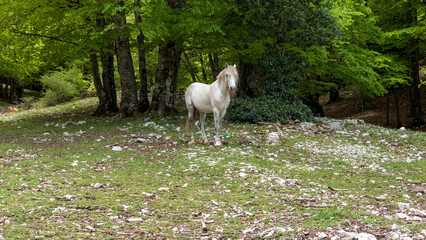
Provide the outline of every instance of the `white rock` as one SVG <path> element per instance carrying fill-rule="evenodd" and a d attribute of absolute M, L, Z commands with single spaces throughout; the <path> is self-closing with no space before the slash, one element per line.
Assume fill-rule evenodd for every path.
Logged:
<path fill-rule="evenodd" d="M 70 165 L 73 167 L 77 167 L 79 165 L 77 164 L 79 163 L 75 162 Z"/>
<path fill-rule="evenodd" d="M 103 185 L 100 183 L 95 183 L 93 187 L 96 188 L 103 188 Z"/>
<path fill-rule="evenodd" d="M 339 230 L 338 232 L 341 237 L 344 238 L 350 238 L 348 239 L 356 238 L 357 234 L 358 233 L 351 232 L 347 232 L 343 230 Z"/>
<path fill-rule="evenodd" d="M 118 146 L 113 146 L 112 149 L 114 151 L 122 151 L 122 147 Z"/>
<path fill-rule="evenodd" d="M 71 135 L 67 132 L 63 132 L 63 135 L 65 136 L 69 136 Z"/>
<path fill-rule="evenodd" d="M 273 132 L 269 134 L 266 140 L 266 144 L 271 145 L 276 145 L 280 143 L 280 138 L 278 132 Z"/>
<path fill-rule="evenodd" d="M 73 196 L 74 195 L 65 195 L 64 198 L 69 201 L 72 200 Z"/>
<path fill-rule="evenodd" d="M 26 188 L 28 188 L 28 184 L 27 183 L 23 183 L 22 185 L 21 183 L 21 187 Z"/>
<path fill-rule="evenodd" d="M 142 192 L 141 194 L 147 197 L 151 197 L 155 194 L 150 193 Z"/>
<path fill-rule="evenodd" d="M 406 128 L 404 127 L 402 127 L 398 130 L 402 131 L 406 131 Z"/>
<path fill-rule="evenodd" d="M 162 187 L 157 190 L 159 191 L 169 191 L 169 188 L 165 187 Z"/>
<path fill-rule="evenodd" d="M 144 220 L 141 218 L 128 218 L 127 221 L 130 222 L 141 222 Z"/>
<path fill-rule="evenodd" d="M 356 238 L 359 240 L 376 240 L 376 237 L 374 235 L 366 233 L 361 233 L 357 234 Z"/>
<path fill-rule="evenodd" d="M 87 229 L 91 231 L 95 231 L 95 228 L 92 227 L 88 225 L 89 226 L 86 226 Z"/>
<path fill-rule="evenodd" d="M 242 172 L 240 172 L 239 175 L 241 178 L 246 178 L 247 176 L 247 174 Z"/>
<path fill-rule="evenodd" d="M 327 234 L 323 232 L 321 232 L 317 234 L 318 238 L 318 239 L 322 239 L 327 238 Z"/>
<path fill-rule="evenodd" d="M 398 202 L 400 203 L 397 203 L 399 208 L 402 209 L 408 209 L 410 205 L 408 203 L 404 203 Z"/>
<path fill-rule="evenodd" d="M 407 214 L 401 213 L 396 213 L 395 216 L 400 219 L 409 219 L 409 216 Z"/>
<path fill-rule="evenodd" d="M 180 230 L 176 227 L 175 227 L 171 230 L 174 232 L 178 232 Z"/>

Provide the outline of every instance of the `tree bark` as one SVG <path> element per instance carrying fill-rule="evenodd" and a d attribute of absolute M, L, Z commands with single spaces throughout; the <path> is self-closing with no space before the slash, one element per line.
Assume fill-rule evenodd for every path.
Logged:
<path fill-rule="evenodd" d="M 158 62 L 156 74 L 156 79 L 154 91 L 151 106 L 150 112 L 156 114 L 160 116 L 164 116 L 176 111 L 174 100 L 176 90 L 178 73 L 180 64 L 182 48 L 176 46 L 175 42 L 171 41 L 164 46 L 160 47 L 158 55 Z"/>
<path fill-rule="evenodd" d="M 401 117 L 400 119 L 399 103 L 398 92 L 395 88 L 394 93 L 395 108 L 396 122 L 396 128 L 401 128 L 402 126 Z"/>
<path fill-rule="evenodd" d="M 200 55 L 200 59 L 201 69 L 204 83 L 205 82 L 207 82 L 207 75 L 204 65 L 203 55 L 201 53 Z"/>
<path fill-rule="evenodd" d="M 146 59 L 144 45 L 144 41 L 145 37 L 142 31 L 140 29 L 140 33 L 137 37 L 137 44 L 139 64 L 139 76 L 140 80 L 139 97 L 139 103 L 138 108 L 141 113 L 146 112 L 149 108 L 150 107 L 148 97 L 147 71 L 146 66 Z M 137 24 L 142 22 L 141 14 L 139 12 L 141 7 L 140 6 L 140 0 L 136 0 L 135 3 L 136 8 L 135 13 L 135 23 Z"/>
<path fill-rule="evenodd" d="M 422 110 L 421 103 L 420 98 L 421 100 L 419 85 L 420 85 L 419 66 L 420 55 L 419 48 L 419 40 L 413 37 L 410 41 L 408 52 L 411 71 L 411 76 L 412 80 L 410 92 L 411 92 L 410 96 L 411 100 L 410 113 L 414 118 L 412 123 L 413 127 L 417 127 L 421 126 L 424 122 L 422 118 Z M 412 26 L 418 25 L 417 7 L 413 7 L 413 3 L 411 1 L 407 1 L 407 7 L 406 20 L 409 25 Z"/>
<path fill-rule="evenodd" d="M 106 98 L 106 94 L 102 85 L 101 78 L 100 78 L 98 61 L 97 56 L 95 53 L 91 53 L 93 54 L 90 54 L 90 60 L 93 79 L 98 98 L 99 101 L 98 106 L 94 114 L 92 114 L 97 116 L 101 115 L 105 115 L 107 107 Z"/>
<path fill-rule="evenodd" d="M 327 104 L 329 104 L 337 102 L 340 100 L 340 97 L 338 88 L 331 88 L 329 92 L 329 100 Z"/>
<path fill-rule="evenodd" d="M 21 81 L 17 79 L 13 79 L 11 80 L 10 89 L 10 99 L 12 103 L 18 103 L 21 101 L 23 93 L 23 87 Z"/>
<path fill-rule="evenodd" d="M 106 50 L 102 51 L 101 50 L 100 57 L 102 65 L 102 76 L 104 91 L 106 95 L 106 110 L 111 112 L 116 113 L 118 112 L 117 97 L 115 82 L 114 77 L 114 57 L 112 53 L 113 51 L 114 45 L 109 45 Z"/>
<path fill-rule="evenodd" d="M 194 68 L 193 68 L 189 57 L 185 51 L 183 51 L 183 55 L 189 72 L 193 81 L 193 82 L 197 82 L 196 75 Z"/>
<path fill-rule="evenodd" d="M 214 81 L 215 81 L 217 76 L 218 76 L 220 72 L 219 65 L 219 61 L 218 54 L 216 53 L 212 55 L 213 54 L 209 53 L 208 56 L 211 69 L 213 80 Z"/>
<path fill-rule="evenodd" d="M 182 50 L 182 42 L 174 39 L 168 39 L 164 45 L 160 46 L 158 56 L 158 61 L 154 91 L 150 108 L 150 112 L 160 116 L 164 116 L 176 111 L 175 104 L 175 97 L 177 82 Z M 166 0 L 169 7 L 180 10 L 182 9 L 185 1 L 183 0 Z M 176 22 L 171 23 L 176 25 Z"/>
<path fill-rule="evenodd" d="M 127 35 L 127 25 L 126 18 L 124 10 L 120 10 L 118 14 L 113 17 L 113 21 L 115 25 L 115 29 L 114 31 L 115 35 L 116 53 L 117 58 L 118 70 L 120 76 L 121 88 L 121 99 L 119 112 L 120 116 L 125 117 L 130 117 L 134 115 L 137 109 L 138 105 L 137 93 L 135 75 L 131 53 L 129 40 Z M 124 7 L 124 1 L 118 1 L 117 4 L 120 7 Z"/>
<path fill-rule="evenodd" d="M 245 96 L 253 98 L 256 97 L 257 92 L 259 87 L 258 88 L 258 84 L 257 80 L 262 78 L 258 75 L 261 75 L 260 71 L 258 67 L 255 63 L 245 63 L 241 61 L 239 63 L 239 68 L 238 70 L 240 78 L 239 85 L 237 89 L 237 95 L 240 96 Z"/>
<path fill-rule="evenodd" d="M 389 116 L 390 102 L 390 95 L 388 92 L 386 95 L 386 126 L 389 126 L 390 124 Z"/>

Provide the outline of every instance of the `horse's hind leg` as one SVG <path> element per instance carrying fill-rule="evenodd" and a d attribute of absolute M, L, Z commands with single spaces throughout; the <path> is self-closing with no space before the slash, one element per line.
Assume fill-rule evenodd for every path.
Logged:
<path fill-rule="evenodd" d="M 203 143 L 208 144 L 209 142 L 209 141 L 206 135 L 205 130 L 205 123 L 206 113 L 200 112 L 200 126 L 202 137 L 202 139 Z"/>
<path fill-rule="evenodd" d="M 195 119 L 194 116 L 196 114 L 195 107 L 193 106 L 187 106 L 188 110 L 188 120 L 189 126 L 191 133 L 191 141 L 188 143 L 193 144 L 195 143 L 195 138 L 194 133 L 195 129 L 194 128 L 194 124 L 195 124 L 193 119 Z"/>

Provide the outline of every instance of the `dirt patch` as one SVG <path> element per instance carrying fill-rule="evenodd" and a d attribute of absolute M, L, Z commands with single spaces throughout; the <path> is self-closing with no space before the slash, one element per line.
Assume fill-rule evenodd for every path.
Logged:
<path fill-rule="evenodd" d="M 326 117 L 340 119 L 359 119 L 363 120 L 367 123 L 383 126 L 391 127 L 395 127 L 396 125 L 395 103 L 393 94 L 390 96 L 389 119 L 389 124 L 387 124 L 386 113 L 387 109 L 386 108 L 387 98 L 386 96 L 374 98 L 371 102 L 369 109 L 362 111 L 362 105 L 361 94 L 357 94 L 348 92 L 341 93 L 341 100 L 336 103 L 327 104 L 329 97 L 327 96 L 320 98 L 320 103 L 323 107 Z M 403 126 L 410 128 L 412 127 L 413 117 L 410 116 L 410 97 L 408 92 L 400 92 L 399 97 L 400 115 Z M 426 123 L 426 87 L 421 87 L 421 103 L 423 114 L 423 119 Z M 426 124 L 415 130 L 426 131 Z"/>

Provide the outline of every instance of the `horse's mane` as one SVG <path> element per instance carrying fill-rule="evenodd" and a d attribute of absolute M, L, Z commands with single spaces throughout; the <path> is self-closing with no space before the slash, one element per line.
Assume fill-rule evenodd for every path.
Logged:
<path fill-rule="evenodd" d="M 233 75 L 235 79 L 236 83 L 236 85 L 238 85 L 239 77 L 236 67 L 235 67 L 231 65 L 227 65 L 218 75 L 216 80 L 219 81 L 224 81 L 225 79 L 225 74 L 228 73 Z"/>

